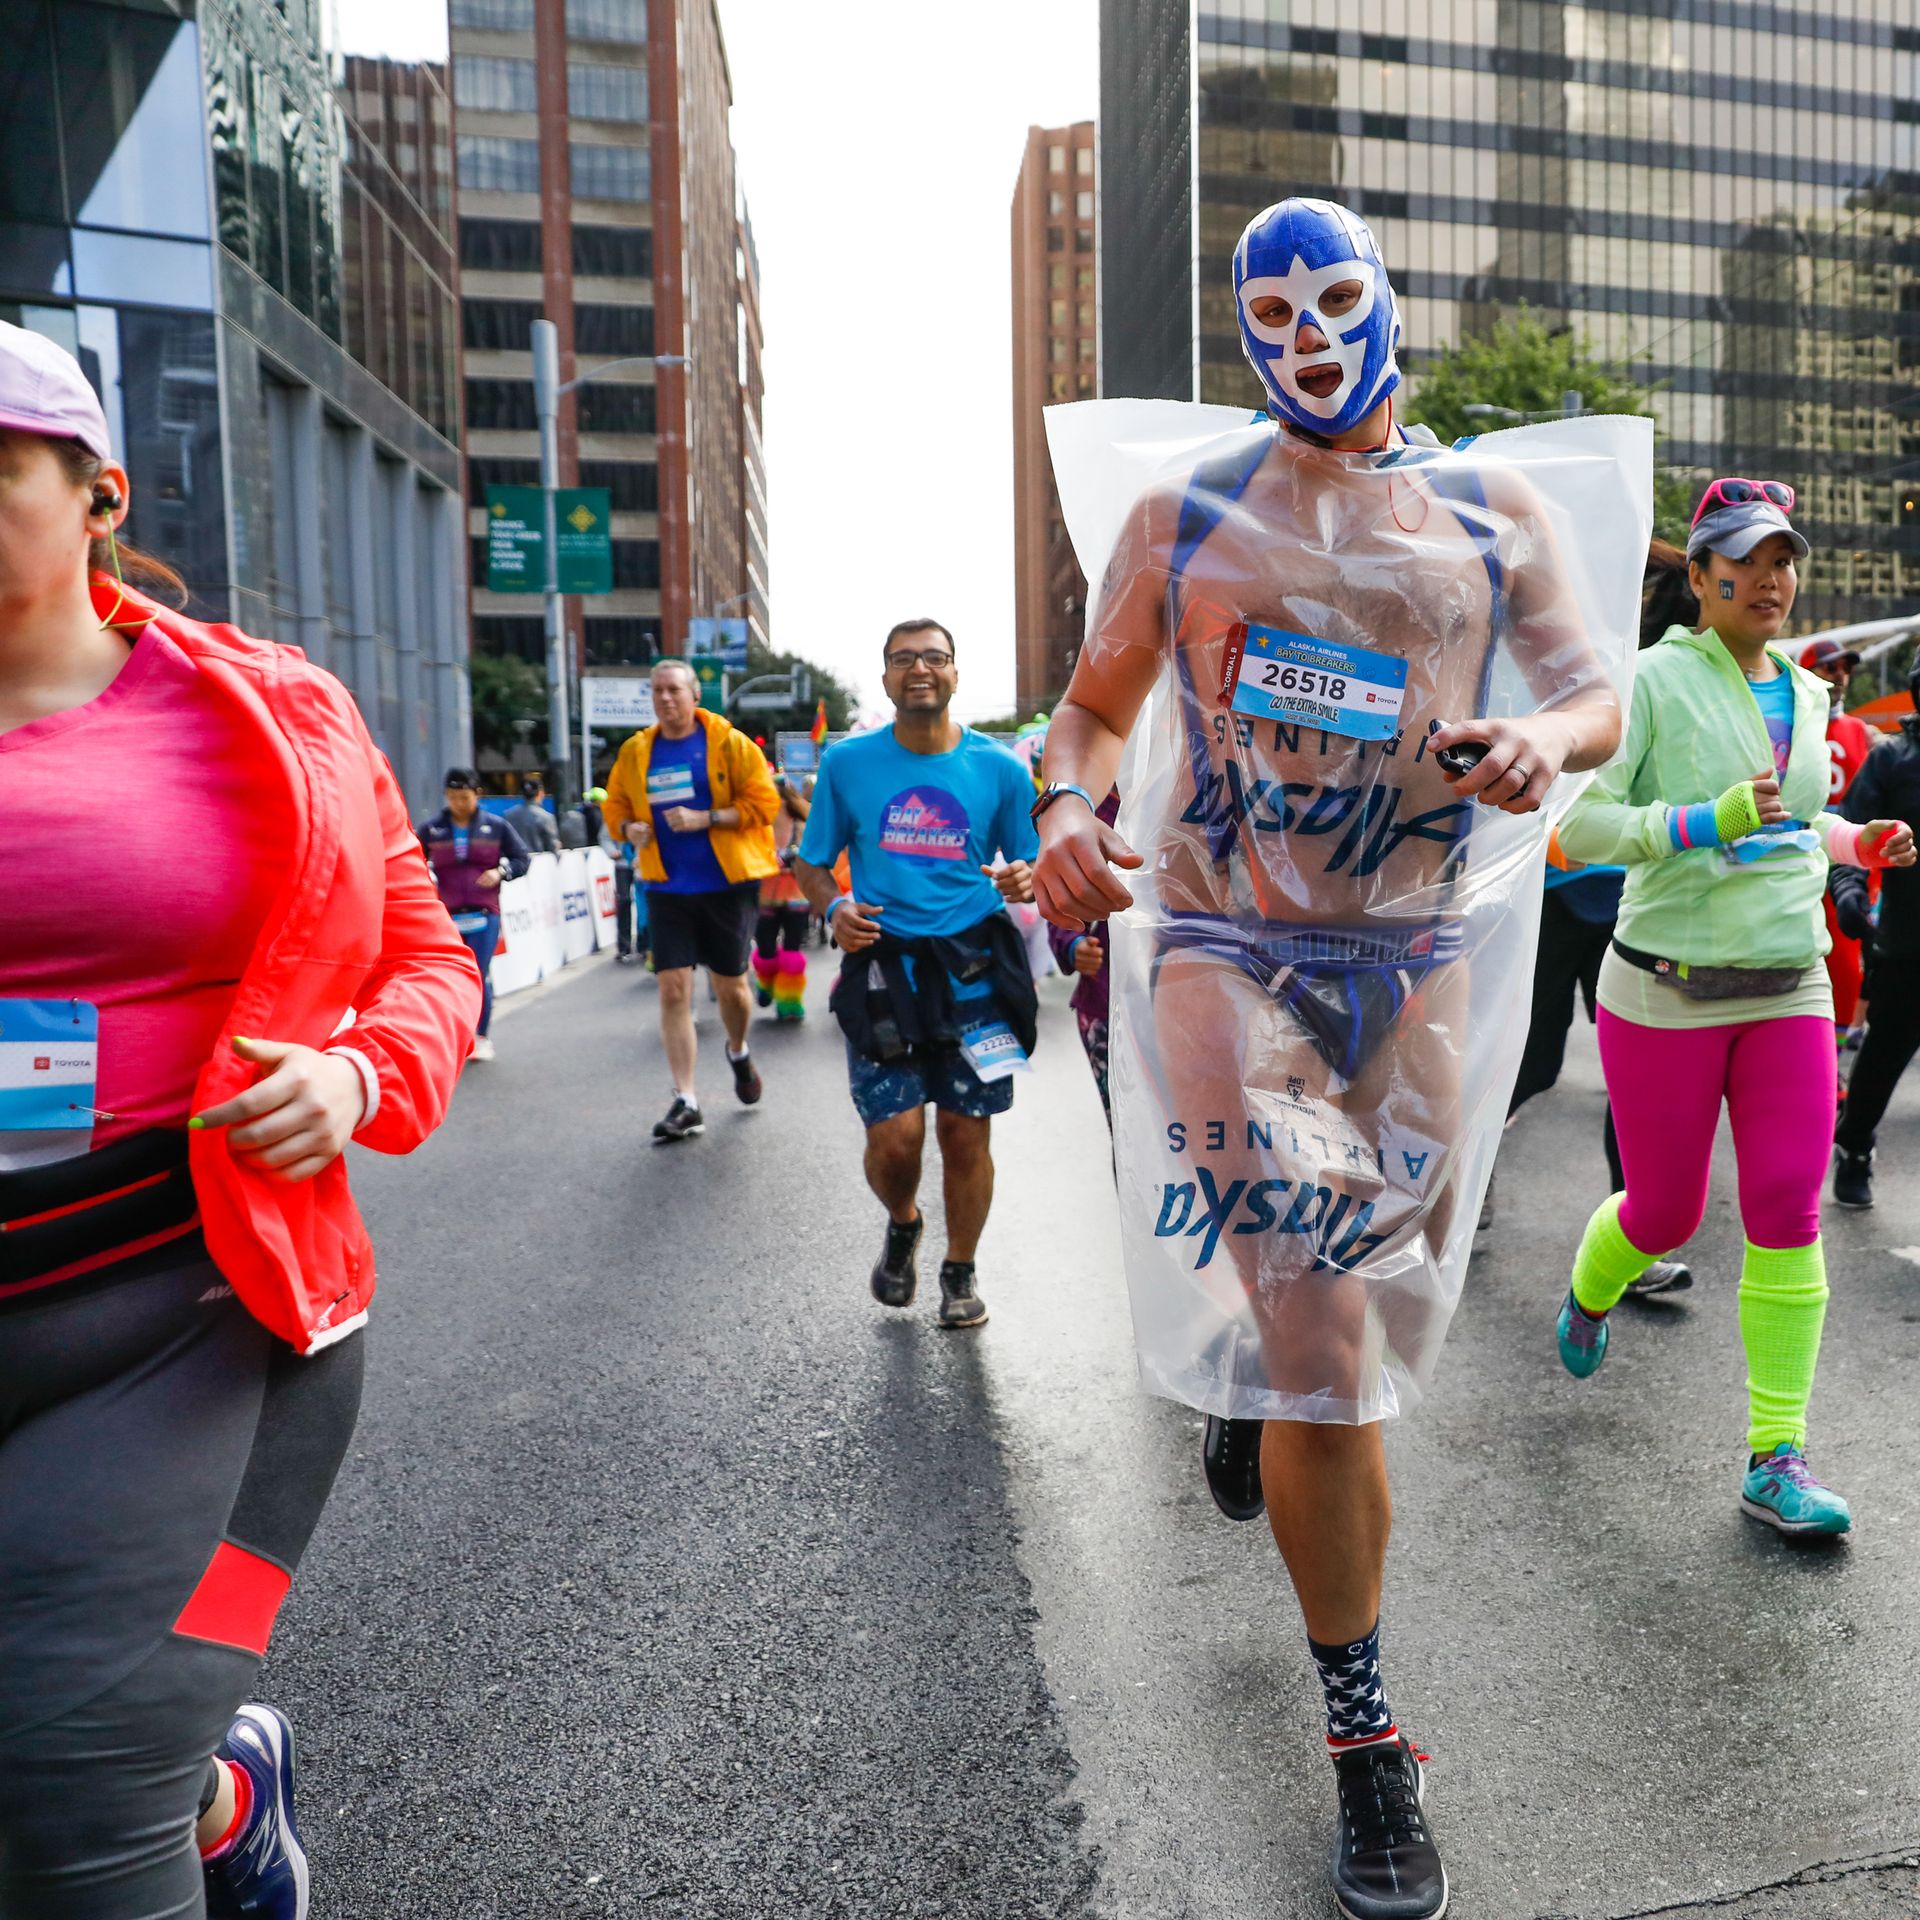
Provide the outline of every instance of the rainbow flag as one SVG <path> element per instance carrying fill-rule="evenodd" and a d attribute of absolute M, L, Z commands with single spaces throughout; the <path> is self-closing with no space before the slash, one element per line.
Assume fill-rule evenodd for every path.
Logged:
<path fill-rule="evenodd" d="M 829 730 L 826 705 L 823 697 L 818 701 L 816 713 L 810 734 L 811 741 L 818 747 L 826 741 Z"/>

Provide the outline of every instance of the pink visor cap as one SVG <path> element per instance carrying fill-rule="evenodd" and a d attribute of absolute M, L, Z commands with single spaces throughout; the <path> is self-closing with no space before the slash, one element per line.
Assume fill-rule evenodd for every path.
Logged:
<path fill-rule="evenodd" d="M 34 332 L 0 320 L 0 426 L 44 437 L 76 440 L 103 461 L 113 458 L 106 421 L 100 402 L 75 359 L 57 344 Z"/>

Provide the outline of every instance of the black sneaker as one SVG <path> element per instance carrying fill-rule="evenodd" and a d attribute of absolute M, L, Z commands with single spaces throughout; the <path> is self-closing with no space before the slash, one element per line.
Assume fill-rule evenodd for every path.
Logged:
<path fill-rule="evenodd" d="M 917 1215 L 911 1223 L 901 1224 L 889 1220 L 882 1257 L 871 1270 L 870 1283 L 873 1295 L 883 1305 L 904 1309 L 913 1300 L 917 1285 L 917 1271 L 914 1257 L 923 1229 L 923 1219 Z"/>
<path fill-rule="evenodd" d="M 1260 1465 L 1260 1451 L 1264 1423 L 1257 1419 L 1229 1419 L 1208 1415 L 1203 1432 L 1203 1464 L 1210 1493 L 1222 1513 L 1231 1520 L 1244 1522 L 1258 1519 L 1265 1511 Z"/>
<path fill-rule="evenodd" d="M 1873 1205 L 1872 1174 L 1873 1150 L 1856 1151 L 1836 1146 L 1832 1193 L 1835 1204 L 1854 1210 L 1870 1209 Z"/>
<path fill-rule="evenodd" d="M 704 1132 L 704 1120 L 697 1104 L 676 1093 L 674 1100 L 666 1116 L 654 1125 L 653 1138 L 655 1145 L 677 1142 Z"/>
<path fill-rule="evenodd" d="M 950 1330 L 974 1327 L 985 1323 L 988 1317 L 987 1310 L 976 1289 L 974 1262 L 942 1261 L 939 1277 L 941 1300 L 937 1318 L 939 1327 Z"/>
<path fill-rule="evenodd" d="M 762 1096 L 763 1084 L 749 1052 L 736 1060 L 729 1053 L 728 1060 L 732 1071 L 736 1095 L 742 1104 L 755 1105 Z"/>
<path fill-rule="evenodd" d="M 1694 1283 L 1690 1268 L 1680 1261 L 1653 1261 L 1627 1285 L 1627 1297 L 1643 1298 L 1665 1293 L 1689 1290 Z"/>
<path fill-rule="evenodd" d="M 1350 1920 L 1439 1920 L 1449 1906 L 1446 1875 L 1423 1815 L 1424 1760 L 1401 1735 L 1392 1740 L 1334 1754 L 1339 1812 L 1330 1868 L 1337 1909 Z"/>

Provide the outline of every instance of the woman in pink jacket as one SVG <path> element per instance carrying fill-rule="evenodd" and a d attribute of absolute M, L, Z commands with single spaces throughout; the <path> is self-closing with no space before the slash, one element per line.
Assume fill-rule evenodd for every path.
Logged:
<path fill-rule="evenodd" d="M 340 1158 L 348 1140 L 404 1153 L 439 1123 L 474 1029 L 481 983 L 432 888 L 395 782 L 343 687 L 292 651 L 178 616 L 119 582 L 129 483 L 79 366 L 39 336 L 0 326 L 0 1154 L 0 1920 L 254 1914 L 301 1920 L 308 1872 L 292 1817 L 293 1745 L 283 1716 L 245 1700 L 291 1577 L 330 1490 L 357 1414 L 373 1258 Z M 112 832 L 74 832 L 73 795 L 95 796 Z"/>

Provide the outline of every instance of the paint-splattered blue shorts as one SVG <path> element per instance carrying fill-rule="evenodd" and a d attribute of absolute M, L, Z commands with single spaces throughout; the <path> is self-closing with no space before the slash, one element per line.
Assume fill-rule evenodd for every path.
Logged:
<path fill-rule="evenodd" d="M 847 1045 L 850 1091 L 862 1124 L 869 1127 L 932 1102 L 938 1109 L 973 1117 L 988 1117 L 1008 1112 L 1013 1102 L 1013 1078 L 983 1083 L 959 1048 L 912 1055 L 906 1062 L 880 1063 L 868 1059 Z"/>

